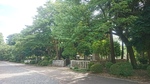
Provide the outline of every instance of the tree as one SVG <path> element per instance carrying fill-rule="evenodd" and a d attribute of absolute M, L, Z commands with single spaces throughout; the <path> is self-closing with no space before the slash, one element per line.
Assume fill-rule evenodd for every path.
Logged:
<path fill-rule="evenodd" d="M 137 21 L 135 21 L 134 27 L 132 29 L 131 36 L 133 45 L 137 48 L 136 49 L 139 53 L 144 52 L 142 53 L 147 52 L 149 61 L 149 65 L 150 63 L 150 43 L 149 39 L 150 33 L 150 27 L 149 29 L 150 25 L 150 19 L 149 21 L 150 17 L 150 12 L 149 14 L 150 10 L 150 4 L 149 6 L 150 1 L 147 0 L 144 2 L 140 4 L 144 4 L 143 5 L 141 8 L 141 12 L 140 10 L 139 15 Z"/>
<path fill-rule="evenodd" d="M 113 28 L 116 33 L 116 35 L 118 35 L 125 44 L 127 48 L 127 50 L 130 56 L 131 63 L 134 68 L 136 68 L 137 64 L 135 58 L 132 46 L 130 43 L 130 41 L 128 35 L 130 31 L 130 27 L 132 27 L 132 23 L 136 20 L 137 17 L 133 14 L 131 13 L 133 12 L 129 7 L 129 3 L 133 3 L 132 2 L 127 0 L 125 1 L 113 1 L 112 3 L 112 7 L 110 11 L 111 13 L 112 11 L 113 17 L 112 21 L 111 19 L 113 26 L 114 24 Z"/>
<path fill-rule="evenodd" d="M 11 53 L 10 52 L 10 47 L 4 43 L 3 36 L 1 32 L 0 34 L 0 60 L 9 60 L 9 57 Z"/>
<path fill-rule="evenodd" d="M 97 29 L 100 29 L 98 30 L 102 35 L 102 32 L 106 34 L 107 33 L 108 33 L 111 35 L 109 36 L 110 38 L 109 42 L 110 40 L 110 48 L 111 50 L 110 51 L 111 55 L 110 53 L 111 57 L 111 61 L 114 63 L 115 63 L 115 59 L 114 46 L 113 39 L 112 30 L 112 26 L 110 22 L 110 20 L 112 16 L 110 12 L 109 12 L 111 7 L 110 3 L 111 5 L 111 0 L 100 0 L 102 1 L 95 0 L 91 0 L 89 4 L 90 4 L 93 14 L 95 12 L 100 12 L 94 16 L 98 19 L 97 20 L 96 22 L 97 22 L 96 26 L 97 24 Z"/>
<path fill-rule="evenodd" d="M 15 45 L 17 40 L 20 38 L 20 34 L 16 33 L 14 34 L 10 34 L 12 35 L 7 36 L 6 43 L 9 45 Z"/>
<path fill-rule="evenodd" d="M 0 45 L 4 44 L 4 41 L 2 33 L 0 33 Z"/>
<path fill-rule="evenodd" d="M 109 56 L 110 52 L 110 46 L 109 41 L 110 40 L 107 39 L 103 40 L 95 41 L 92 46 L 93 50 L 94 53 L 98 54 L 99 57 L 103 58 L 102 57 L 108 58 L 107 57 Z M 100 55 L 101 56 L 99 56 L 99 55 Z"/>
<path fill-rule="evenodd" d="M 27 26 L 23 29 L 21 33 L 17 35 L 16 34 L 8 36 L 9 39 L 7 40 L 9 45 L 14 45 L 14 51 L 18 56 L 23 57 L 33 55 L 48 55 L 53 57 L 55 56 L 59 59 L 69 57 L 71 54 L 71 58 L 75 57 L 77 53 L 81 53 L 87 56 L 93 53 L 97 53 L 105 56 L 111 53 L 111 61 L 115 63 L 115 55 L 119 56 L 116 52 L 120 48 L 116 49 L 116 44 L 113 40 L 113 34 L 117 34 L 127 48 L 128 53 L 129 53 L 132 66 L 135 68 L 137 64 L 135 58 L 133 48 L 133 44 L 138 51 L 139 47 L 137 46 L 140 43 L 144 44 L 141 46 L 141 51 L 148 52 L 149 50 L 149 42 L 148 38 L 149 34 L 149 19 L 146 18 L 149 17 L 149 1 L 146 0 L 146 4 L 143 0 L 123 0 L 125 1 L 117 0 L 56 0 L 53 4 L 49 0 L 45 5 L 38 8 L 38 14 L 34 17 L 33 21 L 33 25 Z M 110 40 L 105 40 L 108 38 L 108 34 L 110 34 Z M 136 24 L 140 24 L 137 29 Z M 140 42 L 138 43 L 133 43 L 136 41 Z M 110 45 L 106 49 L 106 45 Z M 98 47 L 103 45 L 103 48 Z M 144 34 L 141 32 L 145 32 Z M 98 50 L 104 51 L 102 52 Z"/>
<path fill-rule="evenodd" d="M 64 1 L 60 1 L 62 2 L 57 2 L 54 4 L 54 8 L 56 8 L 57 13 L 54 19 L 56 20 L 54 20 L 55 22 L 55 26 L 53 26 L 53 35 L 56 40 L 57 38 L 58 43 L 58 47 L 64 48 L 64 49 L 66 52 L 68 48 L 69 50 L 69 47 L 77 50 L 78 52 L 79 50 L 79 46 L 80 48 L 82 47 L 78 45 L 80 45 L 84 42 L 89 42 L 86 40 L 90 40 L 88 38 L 88 31 L 87 31 L 89 27 L 88 24 L 89 26 L 89 13 L 90 13 L 87 7 L 84 3 L 80 3 L 77 1 L 75 1 L 77 3 L 74 3 L 74 1 Z M 82 52 L 86 52 L 87 55 L 87 50 L 85 50 L 82 48 L 83 49 Z M 90 43 L 85 43 L 88 44 Z M 70 5 L 71 4 L 73 5 Z M 70 53 L 71 55 L 71 52 Z"/>
<path fill-rule="evenodd" d="M 55 51 L 54 46 L 54 42 L 51 32 L 51 28 L 53 24 L 54 26 L 53 14 L 54 16 L 55 12 L 53 8 L 51 3 L 49 2 L 47 2 L 42 8 L 42 6 L 37 9 L 38 14 L 34 17 L 33 25 L 27 26 L 26 27 L 26 28 L 21 31 L 22 37 L 20 40 L 20 43 L 17 44 L 18 48 L 19 48 L 25 51 L 26 55 L 29 56 L 33 55 L 40 56 L 44 55 L 46 56 L 53 57 L 55 55 L 54 52 Z M 32 50 L 32 54 L 31 52 Z"/>

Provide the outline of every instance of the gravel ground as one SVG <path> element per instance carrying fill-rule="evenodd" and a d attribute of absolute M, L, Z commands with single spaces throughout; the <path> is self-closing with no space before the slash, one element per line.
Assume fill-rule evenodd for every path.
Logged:
<path fill-rule="evenodd" d="M 147 84 L 145 83 L 138 83 L 133 81 L 121 79 L 113 78 L 108 78 L 100 76 L 90 74 L 86 73 L 77 73 L 70 70 L 69 68 L 65 67 L 42 67 L 32 66 L 16 63 L 7 62 L 3 61 L 0 61 L 0 84 Z"/>
<path fill-rule="evenodd" d="M 0 62 L 0 84 L 58 84 L 60 83 L 56 80 L 52 78 L 50 78 L 47 76 L 43 76 L 42 74 L 38 74 L 36 71 L 32 70 L 28 70 L 22 67 L 26 65 L 13 63 L 4 62 Z"/>

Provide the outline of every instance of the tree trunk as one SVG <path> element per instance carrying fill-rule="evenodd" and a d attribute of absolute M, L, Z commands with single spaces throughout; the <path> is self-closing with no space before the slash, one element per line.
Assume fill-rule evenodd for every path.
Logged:
<path fill-rule="evenodd" d="M 129 53 L 131 63 L 134 69 L 135 67 L 136 69 L 137 65 L 136 61 L 133 50 L 132 45 L 129 45 L 129 42 L 127 38 L 122 34 L 120 34 L 120 37 L 125 44 L 127 49 L 128 54 Z"/>
<path fill-rule="evenodd" d="M 56 48 L 56 55 L 58 61 L 59 59 L 59 54 L 57 44 L 55 48 Z"/>
<path fill-rule="evenodd" d="M 55 40 L 55 46 L 56 56 L 57 60 L 61 59 L 59 57 L 59 50 L 57 44 L 58 46 L 58 42 L 59 41 Z"/>
<path fill-rule="evenodd" d="M 124 49 L 123 40 L 122 43 L 122 52 L 121 59 L 123 59 L 124 55 Z"/>
<path fill-rule="evenodd" d="M 49 57 L 50 56 L 51 58 L 51 51 L 49 46 L 48 48 L 47 46 L 46 51 Z"/>
<path fill-rule="evenodd" d="M 100 61 L 100 58 L 98 53 L 95 53 L 95 57 L 96 61 Z"/>
<path fill-rule="evenodd" d="M 63 48 L 58 48 L 58 59 L 60 60 L 62 57 Z"/>
<path fill-rule="evenodd" d="M 112 63 L 116 63 L 114 50 L 114 44 L 113 39 L 112 30 L 110 28 L 110 45 L 111 57 L 111 61 Z"/>
<path fill-rule="evenodd" d="M 129 62 L 129 55 L 127 51 L 127 62 Z"/>
<path fill-rule="evenodd" d="M 131 62 L 131 63 L 133 67 L 134 68 L 138 67 L 137 66 L 136 60 L 134 54 L 132 46 L 127 46 L 127 48 Z"/>

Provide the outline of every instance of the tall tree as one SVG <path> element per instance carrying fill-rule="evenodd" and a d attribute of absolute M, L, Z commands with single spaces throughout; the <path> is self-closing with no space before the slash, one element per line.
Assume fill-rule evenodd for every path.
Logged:
<path fill-rule="evenodd" d="M 127 50 L 130 56 L 131 63 L 134 68 L 136 68 L 137 65 L 136 62 L 132 46 L 130 43 L 130 39 L 128 35 L 129 35 L 130 29 L 131 26 L 132 28 L 132 24 L 136 19 L 137 17 L 133 14 L 131 13 L 133 12 L 129 7 L 129 3 L 133 3 L 132 2 L 128 0 L 120 1 L 114 1 L 116 0 L 112 1 L 112 7 L 110 11 L 110 13 L 111 11 L 113 15 L 112 19 L 113 18 L 111 21 L 113 22 L 111 23 L 115 26 L 113 28 L 116 33 L 116 35 L 118 35 L 125 44 L 127 48 Z"/>
<path fill-rule="evenodd" d="M 16 34 L 12 34 L 8 36 L 7 35 L 6 43 L 9 45 L 15 45 L 17 41 L 20 37 L 20 34 L 18 33 L 14 33 Z"/>
<path fill-rule="evenodd" d="M 78 46 L 81 44 L 85 42 L 89 42 L 88 35 L 89 31 L 88 31 L 90 23 L 89 20 L 90 22 L 90 12 L 88 8 L 89 7 L 84 4 L 86 3 L 81 3 L 77 1 L 73 0 L 71 1 L 67 1 L 57 2 L 55 3 L 55 7 L 58 12 L 58 13 L 55 17 L 55 22 L 56 26 L 53 27 L 53 33 L 56 39 L 58 39 L 59 43 L 59 47 L 62 46 L 60 47 L 66 48 L 70 47 L 71 49 L 71 47 L 75 49 L 76 49 L 79 53 L 81 49 L 78 48 L 82 46 Z M 84 49 L 82 51 L 87 53 L 88 51 Z M 64 49 L 66 53 L 66 51 L 68 49 Z M 71 51 L 70 54 L 72 54 Z M 71 4 L 73 5 L 70 5 Z M 87 48 L 87 45 L 86 46 Z"/>
<path fill-rule="evenodd" d="M 0 35 L 0 45 L 4 44 L 3 34 L 1 32 Z"/>
<path fill-rule="evenodd" d="M 95 15 L 97 19 L 97 20 L 97 24 L 99 24 L 99 27 L 97 29 L 100 29 L 98 30 L 100 34 L 101 33 L 103 33 L 101 32 L 108 33 L 109 31 L 110 37 L 109 35 L 110 41 L 110 47 L 111 51 L 110 49 L 111 60 L 114 64 L 115 63 L 115 59 L 114 46 L 113 37 L 112 33 L 113 29 L 112 31 L 112 25 L 110 24 L 110 20 L 112 16 L 110 12 L 109 12 L 111 7 L 110 3 L 111 5 L 111 0 L 100 0 L 102 1 L 95 0 L 91 0 L 90 5 L 93 12 L 94 13 L 95 12 L 99 12 L 99 13 Z M 100 23 L 98 23 L 98 22 L 102 22 Z"/>
<path fill-rule="evenodd" d="M 147 52 L 149 61 L 149 65 L 150 63 L 150 42 L 149 38 L 150 34 L 150 27 L 149 29 L 150 25 L 150 1 L 148 0 L 141 0 L 144 1 L 139 4 L 141 4 L 140 9 L 141 9 L 139 13 L 139 15 L 137 21 L 135 21 L 135 24 L 133 28 L 132 29 L 131 36 L 133 44 L 136 48 L 136 49 L 139 53 L 143 52 Z"/>

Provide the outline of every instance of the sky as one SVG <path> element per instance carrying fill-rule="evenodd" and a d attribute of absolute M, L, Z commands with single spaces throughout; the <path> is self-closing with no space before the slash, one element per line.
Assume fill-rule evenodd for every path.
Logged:
<path fill-rule="evenodd" d="M 18 33 L 24 28 L 25 28 L 25 25 L 32 25 L 33 17 L 37 14 L 36 10 L 37 12 L 37 7 L 41 6 L 46 3 L 47 0 L 0 0 L 0 31 L 3 35 L 5 40 L 7 36 L 11 34 Z"/>

